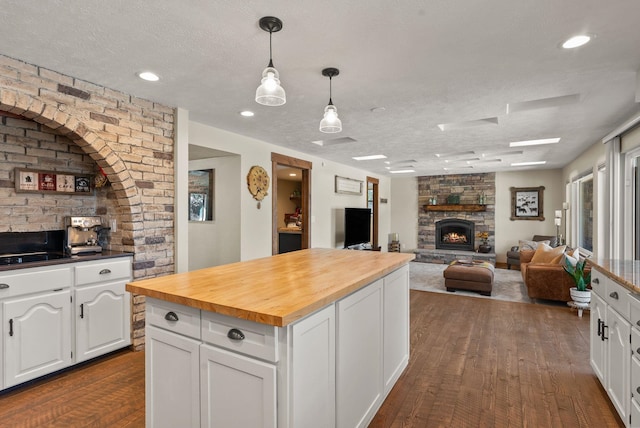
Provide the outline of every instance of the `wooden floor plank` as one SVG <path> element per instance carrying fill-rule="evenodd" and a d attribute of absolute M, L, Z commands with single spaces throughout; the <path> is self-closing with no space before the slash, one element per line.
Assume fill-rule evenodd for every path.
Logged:
<path fill-rule="evenodd" d="M 589 365 L 589 312 L 581 318 L 565 307 L 506 302 L 448 294 L 410 291 L 411 325 L 410 329 L 411 351 L 409 364 L 370 425 L 374 427 L 422 428 L 441 427 L 599 427 L 615 428 L 623 425 Z M 122 351 L 43 380 L 0 394 L 0 426 L 5 427 L 144 427 L 144 352 Z"/>

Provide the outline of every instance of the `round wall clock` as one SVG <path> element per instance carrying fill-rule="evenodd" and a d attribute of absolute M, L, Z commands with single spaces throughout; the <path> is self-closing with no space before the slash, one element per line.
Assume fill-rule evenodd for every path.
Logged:
<path fill-rule="evenodd" d="M 268 193 L 270 182 L 270 178 L 266 170 L 260 166 L 252 166 L 247 176 L 247 182 L 248 188 L 253 197 L 258 201 L 258 208 L 260 208 L 260 203 Z"/>

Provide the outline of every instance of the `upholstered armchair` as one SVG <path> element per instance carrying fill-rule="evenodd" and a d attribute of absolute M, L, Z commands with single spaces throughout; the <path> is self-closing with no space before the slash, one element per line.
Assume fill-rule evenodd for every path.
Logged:
<path fill-rule="evenodd" d="M 513 246 L 507 253 L 507 268 L 511 270 L 511 266 L 520 266 L 520 246 Z M 549 245 L 553 247 L 557 246 L 557 236 L 538 235 L 534 235 L 531 240 L 536 242 L 545 241 L 549 241 Z"/>

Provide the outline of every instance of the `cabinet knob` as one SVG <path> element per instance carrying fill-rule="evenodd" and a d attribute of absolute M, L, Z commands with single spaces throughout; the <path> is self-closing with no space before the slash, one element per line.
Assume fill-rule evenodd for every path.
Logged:
<path fill-rule="evenodd" d="M 10 288 L 9 284 L 3 283 L 1 284 L 0 285 L 0 289 L 6 289 Z"/>
<path fill-rule="evenodd" d="M 599 284 L 599 278 L 593 278 L 592 281 L 593 283 L 598 284 Z"/>
<path fill-rule="evenodd" d="M 636 351 L 637 354 L 640 355 L 640 346 Z"/>
<path fill-rule="evenodd" d="M 617 300 L 619 298 L 618 293 L 614 291 L 615 292 L 610 293 L 610 297 Z"/>
<path fill-rule="evenodd" d="M 165 315 L 165 320 L 175 322 L 179 320 L 179 318 L 175 312 L 171 311 Z"/>
<path fill-rule="evenodd" d="M 640 320 L 638 320 L 636 324 L 639 326 L 640 326 Z"/>
<path fill-rule="evenodd" d="M 639 387 L 636 389 L 639 394 L 640 394 L 640 387 Z"/>
<path fill-rule="evenodd" d="M 240 341 L 245 339 L 245 336 L 243 332 L 238 329 L 234 328 L 228 331 L 227 337 L 231 339 L 232 340 Z"/>
<path fill-rule="evenodd" d="M 109 269 L 102 269 L 99 273 L 100 275 L 107 274 L 111 273 L 111 270 Z"/>

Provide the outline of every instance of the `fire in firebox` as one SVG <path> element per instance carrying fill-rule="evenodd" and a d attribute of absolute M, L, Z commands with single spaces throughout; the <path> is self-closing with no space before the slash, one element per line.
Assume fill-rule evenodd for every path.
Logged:
<path fill-rule="evenodd" d="M 467 243 L 467 236 L 463 234 L 459 234 L 455 232 L 445 234 L 442 238 L 442 241 L 446 243 Z"/>

